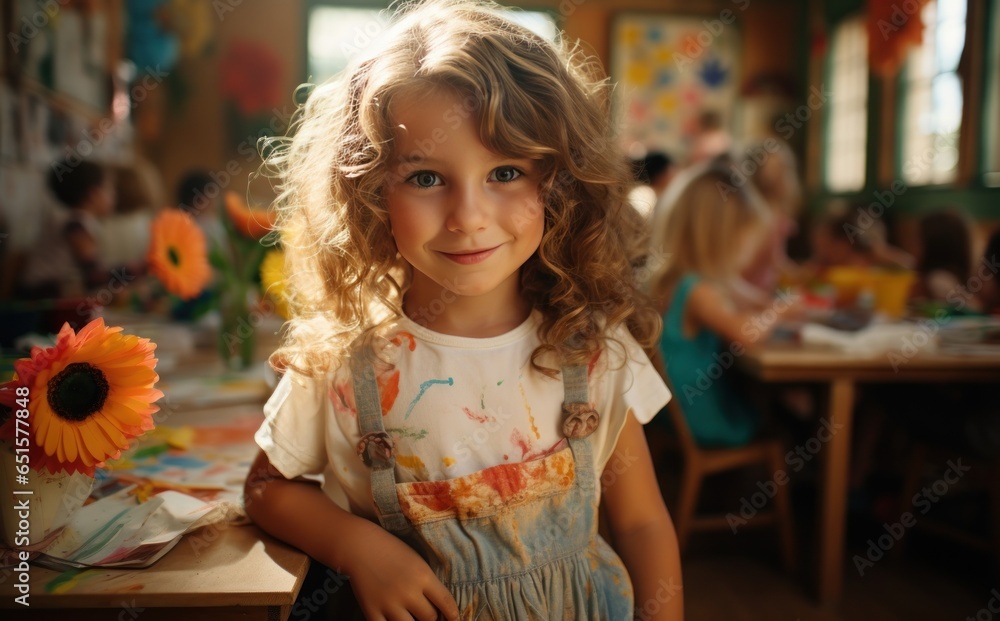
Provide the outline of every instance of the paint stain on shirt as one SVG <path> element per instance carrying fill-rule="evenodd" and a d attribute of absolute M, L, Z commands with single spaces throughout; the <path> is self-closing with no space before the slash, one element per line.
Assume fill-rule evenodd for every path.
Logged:
<path fill-rule="evenodd" d="M 424 479 L 428 478 L 426 466 L 419 456 L 413 455 L 403 455 L 397 454 L 395 458 L 397 464 L 414 472 L 417 479 Z"/>
<path fill-rule="evenodd" d="M 430 387 L 436 384 L 445 384 L 449 386 L 454 385 L 454 379 L 450 377 L 446 379 L 432 379 L 422 382 L 418 394 L 410 403 L 404 416 L 404 419 L 408 418 L 417 403 L 423 396 Z M 398 378 L 397 380 L 397 389 L 398 387 Z"/>
<path fill-rule="evenodd" d="M 387 414 L 394 404 L 399 392 L 399 381 L 400 373 L 398 369 L 387 376 L 383 375 L 379 376 L 377 381 L 380 395 L 380 403 L 383 417 Z"/>
<path fill-rule="evenodd" d="M 428 434 L 428 430 L 423 428 L 419 429 L 414 429 L 413 427 L 405 426 L 403 427 L 390 427 L 386 428 L 386 431 L 397 438 L 410 438 L 416 440 L 421 440 L 427 437 Z"/>
<path fill-rule="evenodd" d="M 473 411 L 467 407 L 462 407 L 463 411 L 469 419 L 482 424 L 489 422 L 496 422 L 496 418 L 491 415 L 484 413 L 478 413 Z"/>
<path fill-rule="evenodd" d="M 531 440 L 519 429 L 514 429 L 511 434 L 510 439 L 515 446 L 521 450 L 521 455 L 522 461 L 531 451 Z"/>
<path fill-rule="evenodd" d="M 411 351 L 415 351 L 416 343 L 414 336 L 410 333 L 405 331 L 399 331 L 391 340 L 392 343 L 397 346 L 401 346 L 403 339 L 407 340 L 407 348 Z"/>
<path fill-rule="evenodd" d="M 519 387 L 522 398 L 531 429 L 536 439 L 540 439 L 541 436 L 532 413 L 532 409 L 526 394 L 523 384 L 519 382 Z"/>
<path fill-rule="evenodd" d="M 591 375 L 593 370 L 601 355 L 602 351 L 600 349 L 594 353 L 588 364 L 588 369 L 587 373 L 589 378 Z"/>

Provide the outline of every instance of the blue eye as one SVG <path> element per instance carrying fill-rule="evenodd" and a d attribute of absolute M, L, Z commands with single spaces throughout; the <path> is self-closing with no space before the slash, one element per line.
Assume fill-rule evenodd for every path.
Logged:
<path fill-rule="evenodd" d="M 432 172 L 426 171 L 419 171 L 412 174 L 406 181 L 420 188 L 429 188 L 440 184 L 440 179 L 438 175 Z"/>
<path fill-rule="evenodd" d="M 490 179 L 500 183 L 510 183 L 522 176 L 522 172 L 516 168 L 511 166 L 502 166 L 494 170 L 491 174 Z"/>

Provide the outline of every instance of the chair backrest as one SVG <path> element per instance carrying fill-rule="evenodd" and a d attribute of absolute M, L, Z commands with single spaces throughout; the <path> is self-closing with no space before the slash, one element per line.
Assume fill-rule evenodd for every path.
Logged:
<path fill-rule="evenodd" d="M 682 451 L 687 455 L 696 455 L 700 450 L 691 432 L 680 404 L 678 394 L 671 386 L 672 397 L 667 406 L 674 427 L 677 433 Z"/>

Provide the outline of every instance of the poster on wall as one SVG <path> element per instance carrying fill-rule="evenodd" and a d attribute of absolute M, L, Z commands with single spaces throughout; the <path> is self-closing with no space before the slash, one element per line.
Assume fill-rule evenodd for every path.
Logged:
<path fill-rule="evenodd" d="M 654 150 L 664 151 L 681 162 L 686 161 L 699 126 L 698 119 L 702 112 L 714 111 L 721 117 L 722 127 L 731 129 L 740 76 L 739 54 L 741 37 L 737 24 L 699 16 L 683 17 L 624 12 L 617 17 L 612 26 L 611 75 L 616 84 L 616 106 L 621 128 L 620 135 L 627 153 L 635 157 Z"/>

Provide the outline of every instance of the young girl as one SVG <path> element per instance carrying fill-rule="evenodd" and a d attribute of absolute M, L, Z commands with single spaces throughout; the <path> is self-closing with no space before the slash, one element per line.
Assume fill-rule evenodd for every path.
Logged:
<path fill-rule="evenodd" d="M 70 162 L 66 160 L 53 163 L 48 175 L 48 187 L 60 203 L 60 208 L 46 219 L 40 238 L 30 252 L 18 286 L 18 298 L 31 299 L 80 297 L 93 290 L 107 285 L 112 276 L 110 269 L 104 264 L 99 245 L 102 223 L 113 211 L 115 203 L 114 179 L 105 168 L 91 161 Z M 135 274 L 141 266 L 134 263 L 128 270 Z"/>
<path fill-rule="evenodd" d="M 777 288 L 783 275 L 792 281 L 798 270 L 787 255 L 788 240 L 796 233 L 802 193 L 796 158 L 790 146 L 782 140 L 772 137 L 748 147 L 743 156 L 743 163 L 748 165 L 746 169 L 758 168 L 749 178 L 771 212 L 771 225 L 753 259 L 743 271 L 743 278 L 750 284 L 769 298 Z M 758 163 L 762 155 L 764 160 Z"/>
<path fill-rule="evenodd" d="M 728 171 L 719 165 L 707 164 L 689 171 L 684 179 L 679 179 L 666 198 L 671 203 L 666 222 L 654 230 L 653 249 L 664 248 L 667 258 L 650 281 L 650 290 L 663 315 L 664 326 L 659 345 L 666 373 L 681 402 L 681 406 L 696 442 L 709 446 L 736 446 L 748 443 L 757 429 L 757 414 L 745 399 L 736 395 L 725 375 L 734 358 L 746 346 L 765 340 L 782 316 L 798 308 L 798 303 L 786 298 L 777 298 L 768 306 L 773 313 L 765 312 L 755 315 L 738 308 L 738 289 L 743 283 L 740 273 L 748 266 L 769 230 L 771 215 L 760 197 L 746 184 L 739 186 L 731 185 Z"/>
<path fill-rule="evenodd" d="M 951 211 L 941 211 L 925 215 L 919 222 L 919 244 L 916 269 L 919 276 L 911 296 L 916 299 L 943 302 L 951 302 L 959 298 L 972 273 L 972 235 L 971 226 L 964 215 Z M 966 301 L 965 306 L 972 302 L 973 310 L 978 310 L 977 301 L 973 298 Z"/>
<path fill-rule="evenodd" d="M 821 276 L 831 267 L 855 267 L 859 268 L 882 267 L 893 269 L 912 269 L 914 258 L 901 249 L 888 243 L 885 223 L 880 219 L 875 219 L 867 215 L 865 204 L 854 204 L 845 212 L 834 211 L 821 217 L 811 231 L 812 256 L 805 270 Z"/>
<path fill-rule="evenodd" d="M 404 11 L 383 39 L 335 80 L 312 91 L 289 147 L 278 155 L 284 183 L 279 205 L 294 316 L 274 360 L 286 372 L 265 410 L 267 418 L 256 436 L 262 449 L 245 484 L 247 512 L 259 526 L 349 577 L 356 600 L 367 619 L 678 619 L 682 613 L 680 570 L 675 535 L 658 489 L 641 427 L 670 397 L 642 349 L 655 341 L 659 316 L 634 286 L 628 255 L 630 231 L 623 226 L 629 173 L 613 141 L 604 86 L 593 81 L 576 57 L 509 21 L 496 5 L 432 1 Z M 597 534 L 598 499 L 603 502 L 617 554 Z M 323 474 L 322 488 L 302 477 Z"/>

